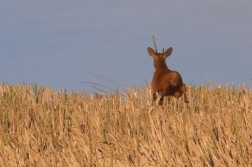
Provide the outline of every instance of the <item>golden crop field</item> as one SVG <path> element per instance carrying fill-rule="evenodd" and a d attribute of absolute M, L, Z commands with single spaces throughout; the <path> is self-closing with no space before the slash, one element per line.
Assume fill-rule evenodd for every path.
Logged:
<path fill-rule="evenodd" d="M 88 94 L 84 92 L 67 92 L 63 88 L 58 92 L 49 87 L 33 85 L 13 85 L 5 83 L 0 86 L 0 166 L 34 166 L 38 167 L 59 166 L 87 167 L 91 166 L 102 167 L 149 167 L 183 167 L 217 167 L 252 166 L 252 91 L 243 84 L 238 88 L 231 86 L 213 86 L 203 85 L 199 86 L 189 85 L 187 87 L 190 102 L 186 105 L 181 98 L 177 101 L 173 98 L 165 98 L 163 108 L 152 104 L 152 95 L 150 87 L 130 88 L 125 92 L 117 92 L 109 94 Z"/>

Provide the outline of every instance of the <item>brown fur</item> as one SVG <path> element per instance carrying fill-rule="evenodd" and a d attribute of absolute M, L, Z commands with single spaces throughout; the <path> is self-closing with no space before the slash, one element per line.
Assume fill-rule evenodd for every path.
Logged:
<path fill-rule="evenodd" d="M 177 100 L 183 93 L 184 95 L 184 102 L 188 104 L 189 101 L 186 94 L 186 88 L 184 83 L 183 83 L 181 75 L 176 71 L 171 71 L 167 66 L 165 60 L 167 57 L 171 55 L 172 51 L 172 47 L 168 48 L 165 52 L 161 53 L 159 53 L 155 52 L 152 48 L 148 47 L 148 51 L 149 55 L 153 57 L 154 61 L 154 66 L 156 71 L 154 73 L 151 85 L 153 90 L 153 101 L 155 101 L 157 97 L 156 94 L 157 92 L 161 97 L 158 105 L 162 105 L 164 96 L 174 96 Z"/>

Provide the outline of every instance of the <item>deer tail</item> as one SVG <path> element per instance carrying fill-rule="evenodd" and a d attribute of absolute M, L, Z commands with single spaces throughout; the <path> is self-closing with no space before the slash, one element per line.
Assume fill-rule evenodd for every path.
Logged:
<path fill-rule="evenodd" d="M 172 80 L 172 77 L 170 77 L 170 83 L 172 87 L 177 87 L 178 84 Z"/>

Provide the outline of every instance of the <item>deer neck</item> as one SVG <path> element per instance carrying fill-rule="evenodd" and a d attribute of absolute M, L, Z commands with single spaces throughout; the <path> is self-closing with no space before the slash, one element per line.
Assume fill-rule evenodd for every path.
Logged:
<path fill-rule="evenodd" d="M 157 60 L 155 63 L 155 69 L 157 70 L 161 70 L 159 69 L 164 70 L 169 70 L 166 64 L 165 60 Z"/>

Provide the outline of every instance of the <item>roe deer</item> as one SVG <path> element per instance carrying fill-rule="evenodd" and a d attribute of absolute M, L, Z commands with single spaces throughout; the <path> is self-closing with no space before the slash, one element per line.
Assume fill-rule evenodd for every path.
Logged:
<path fill-rule="evenodd" d="M 165 61 L 167 57 L 171 55 L 172 51 L 172 47 L 168 48 L 165 52 L 161 53 L 158 53 L 152 49 L 153 48 L 148 47 L 148 51 L 149 55 L 153 57 L 154 61 L 154 66 L 156 71 L 154 73 L 151 85 L 152 86 L 153 94 L 153 101 L 155 101 L 157 97 L 156 93 L 158 93 L 161 97 L 159 103 L 162 107 L 164 95 L 165 96 L 174 96 L 177 100 L 183 93 L 184 95 L 184 102 L 188 104 L 189 101 L 186 94 L 186 88 L 184 83 L 183 83 L 181 75 L 176 71 L 171 71 L 167 66 Z"/>

